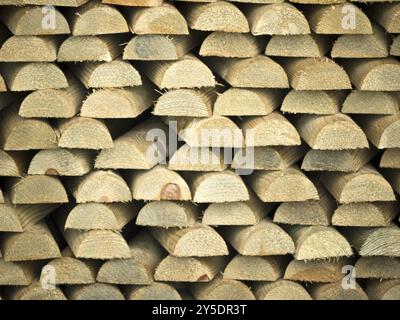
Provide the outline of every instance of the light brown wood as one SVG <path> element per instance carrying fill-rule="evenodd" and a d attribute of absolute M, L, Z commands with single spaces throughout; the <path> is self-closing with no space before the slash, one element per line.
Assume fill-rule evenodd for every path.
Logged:
<path fill-rule="evenodd" d="M 228 202 L 245 201 L 249 200 L 249 192 L 241 176 L 230 170 L 226 170 L 222 172 L 194 172 L 187 175 L 186 178 L 190 187 L 191 192 L 193 196 L 193 201 L 197 203 L 221 203 Z"/>
<path fill-rule="evenodd" d="M 6 294 L 9 300 L 31 300 L 35 301 L 46 300 L 52 301 L 53 300 L 67 300 L 62 290 L 58 287 L 53 288 L 49 290 L 50 289 L 45 289 L 40 281 L 36 279 L 33 283 L 28 286 L 13 286 L 8 288 Z"/>
<path fill-rule="evenodd" d="M 390 55 L 395 56 L 400 56 L 400 36 L 396 36 L 393 40 L 393 41 L 390 47 Z"/>
<path fill-rule="evenodd" d="M 351 89 L 351 85 L 350 80 L 344 69 L 334 61 L 328 58 L 325 57 L 321 58 L 301 58 L 285 59 L 283 64 L 289 79 L 290 85 L 296 90 L 336 90 Z"/>
<path fill-rule="evenodd" d="M 200 214 L 200 209 L 195 204 L 188 202 L 166 201 L 153 201 L 144 205 L 139 212 L 136 221 L 136 225 L 144 226 L 168 228 L 172 227 L 185 228 L 195 224 Z"/>
<path fill-rule="evenodd" d="M 255 192 L 260 199 L 264 202 L 291 202 L 296 201 L 319 200 L 319 196 L 316 187 L 300 169 L 296 166 L 293 166 L 286 169 L 275 171 L 257 171 L 250 176 L 248 180 L 250 186 Z"/>
<path fill-rule="evenodd" d="M 238 58 L 221 58 L 215 57 L 206 59 L 207 62 L 214 71 L 233 87 L 246 88 L 288 88 L 289 86 L 288 79 L 284 69 L 280 65 L 270 58 L 263 55 L 259 55 L 255 57 L 242 59 Z"/>
<path fill-rule="evenodd" d="M 351 172 L 355 172 L 365 165 L 377 154 L 377 150 L 372 147 L 371 148 L 344 150 L 324 150 L 310 149 L 305 156 L 302 163 L 301 169 L 307 171 L 328 171 Z"/>
<path fill-rule="evenodd" d="M 133 33 L 141 35 L 146 34 L 157 34 L 180 35 L 185 35 L 189 34 L 188 27 L 185 19 L 181 13 L 171 3 L 164 2 L 158 6 L 150 7 L 130 8 L 126 10 L 126 15 L 129 27 Z"/>
<path fill-rule="evenodd" d="M 280 146 L 294 146 L 301 145 L 300 137 L 294 126 L 278 111 L 274 111 L 266 116 L 252 117 L 247 117 L 240 122 L 240 128 L 242 129 L 245 141 L 247 147 Z"/>
<path fill-rule="evenodd" d="M 352 3 L 347 2 L 333 5 L 327 5 L 309 6 L 305 13 L 309 22 L 312 31 L 318 34 L 372 34 L 373 30 L 370 22 L 366 14 L 362 10 Z M 351 21 L 347 21 L 346 14 L 351 15 L 356 22 L 352 26 Z"/>
<path fill-rule="evenodd" d="M 225 268 L 223 274 L 224 279 L 240 280 L 245 281 L 275 281 L 282 277 L 285 264 L 285 258 L 274 256 L 257 257 L 255 256 L 245 256 L 237 254 L 228 264 Z"/>
<path fill-rule="evenodd" d="M 31 284 L 34 280 L 36 274 L 40 268 L 40 263 L 34 262 L 7 262 L 0 258 L 0 284 L 3 286 L 27 286 Z"/>
<path fill-rule="evenodd" d="M 367 295 L 359 284 L 355 282 L 355 288 L 347 288 L 345 289 L 342 285 L 341 281 L 337 282 L 322 284 L 316 284 L 309 288 L 309 292 L 314 300 L 369 300 Z"/>
<path fill-rule="evenodd" d="M 342 110 L 340 110 L 344 113 L 357 114 L 396 114 L 399 110 L 398 94 L 395 92 L 367 91 L 354 90 L 348 95 L 343 103 Z"/>
<path fill-rule="evenodd" d="M 400 169 L 400 148 L 394 148 L 392 149 L 385 149 L 382 155 L 380 162 L 380 167 L 383 168 L 387 168 Z"/>
<path fill-rule="evenodd" d="M 231 116 L 261 116 L 270 114 L 274 110 L 278 108 L 282 103 L 284 92 L 280 90 L 270 89 L 256 89 L 230 88 L 217 96 L 214 106 L 214 115 Z"/>
<path fill-rule="evenodd" d="M 75 198 L 77 203 L 97 202 L 98 203 L 127 202 L 132 200 L 132 198 L 128 185 L 118 173 L 110 170 L 95 170 L 97 171 L 92 171 L 81 177 L 70 177 L 65 180 L 66 185 L 71 193 Z"/>
<path fill-rule="evenodd" d="M 214 229 L 208 226 L 199 223 L 189 227 L 181 229 L 179 228 L 170 228 L 166 229 L 162 228 L 152 228 L 151 233 L 170 254 L 177 257 L 202 257 L 221 256 L 228 255 L 228 249 L 224 240 Z"/>
<path fill-rule="evenodd" d="M 394 3 L 379 3 L 379 8 L 373 6 L 368 10 L 368 14 L 376 21 L 385 28 L 388 33 L 400 33 L 400 26 L 398 22 L 398 17 L 400 13 L 400 3 L 392 2 Z"/>
<path fill-rule="evenodd" d="M 247 6 L 245 13 L 250 25 L 251 33 L 254 35 L 287 35 L 310 34 L 310 27 L 304 15 L 295 7 L 289 3 L 286 2 L 282 3 L 278 3 L 256 6 Z"/>
<path fill-rule="evenodd" d="M 118 58 L 110 62 L 86 62 L 70 65 L 70 67 L 79 80 L 84 84 L 86 88 L 103 88 L 126 87 L 133 87 L 143 85 L 142 80 L 138 71 L 128 62 Z"/>
<path fill-rule="evenodd" d="M 126 259 L 117 259 L 106 261 L 99 270 L 96 281 L 101 282 L 114 284 L 135 285 L 149 285 L 153 284 L 153 276 L 157 267 L 165 256 L 165 252 L 157 242 L 147 231 L 141 231 L 129 242 L 129 246 L 132 258 Z"/>
<path fill-rule="evenodd" d="M 71 286 L 66 287 L 65 292 L 69 300 L 125 300 L 124 296 L 120 290 L 118 286 L 113 285 L 109 284 L 97 283 L 92 284 Z"/>
<path fill-rule="evenodd" d="M 68 87 L 68 82 L 66 77 L 62 70 L 55 63 L 37 62 L 28 62 L 24 63 L 9 63 L 1 64 L 0 70 L 10 91 L 31 91 L 43 89 L 60 89 Z"/>
<path fill-rule="evenodd" d="M 260 282 L 254 284 L 254 294 L 258 300 L 312 300 L 311 296 L 301 284 L 292 281 L 280 279 L 274 282 Z"/>
<path fill-rule="evenodd" d="M 329 37 L 323 36 L 317 34 L 311 33 L 312 34 L 296 35 L 273 35 L 269 41 L 266 47 L 265 51 L 265 55 L 270 56 L 293 57 L 312 57 L 317 58 L 325 56 L 329 52 L 332 45 L 329 40 Z"/>
<path fill-rule="evenodd" d="M 328 226 L 292 226 L 287 229 L 289 234 L 293 239 L 295 243 L 296 249 L 294 256 L 297 260 L 308 260 L 332 258 L 347 257 L 354 255 L 352 249 L 345 237 L 332 227 Z"/>
<path fill-rule="evenodd" d="M 344 275 L 342 272 L 344 266 L 350 264 L 352 260 L 345 258 L 340 258 L 336 259 L 332 259 L 312 260 L 308 261 L 300 260 L 293 259 L 288 265 L 285 271 L 284 278 L 286 280 L 306 282 L 326 283 L 337 282 L 341 281 Z"/>
<path fill-rule="evenodd" d="M 227 258 L 222 256 L 208 257 L 176 257 L 169 255 L 161 261 L 156 270 L 154 276 L 156 281 L 185 282 L 207 282 L 213 280 L 223 269 L 227 262 Z"/>
<path fill-rule="evenodd" d="M 232 32 L 245 33 L 249 32 L 249 25 L 245 16 L 235 5 L 225 1 L 216 1 L 218 2 L 206 3 L 195 3 L 188 5 L 182 6 L 182 11 L 188 23 L 188 25 L 191 29 L 205 31 L 211 31 Z"/>
<path fill-rule="evenodd" d="M 158 6 L 162 4 L 163 2 L 163 0 L 102 0 L 102 3 L 118 5 L 125 6 Z"/>
<path fill-rule="evenodd" d="M 85 61 L 100 62 L 111 62 L 123 53 L 123 44 L 129 40 L 129 36 L 123 34 L 121 35 L 113 35 L 79 36 L 69 36 L 61 45 L 58 52 L 58 62 L 81 62 Z"/>
<path fill-rule="evenodd" d="M 127 300 L 182 300 L 181 296 L 178 292 L 172 285 L 166 283 L 156 282 L 151 285 L 145 286 L 127 286 L 124 292 Z"/>
<path fill-rule="evenodd" d="M 328 190 L 335 198 L 339 203 L 344 204 L 356 202 L 390 201 L 394 201 L 396 199 L 391 186 L 377 170 L 369 164 L 367 164 L 356 172 L 351 173 L 329 172 L 325 172 L 319 176 L 321 181 Z"/>
<path fill-rule="evenodd" d="M 387 280 L 383 281 L 377 280 L 370 280 L 366 286 L 366 292 L 368 295 L 370 300 L 400 300 L 400 280 Z"/>
<path fill-rule="evenodd" d="M 159 143 L 155 143 L 155 137 L 165 136 L 167 132 L 167 127 L 161 122 L 155 119 L 151 119 L 142 122 L 129 131 L 114 140 L 113 147 L 108 149 L 103 149 L 96 158 L 95 164 L 95 168 L 100 169 L 150 169 L 160 162 L 159 156 L 164 154 L 166 150 L 166 146 L 159 139 Z M 155 136 L 151 136 L 151 132 L 154 132 Z"/>
<path fill-rule="evenodd" d="M 382 256 L 399 257 L 400 255 L 399 245 L 398 244 L 400 240 L 400 228 L 394 224 L 387 227 L 355 228 L 348 228 L 343 231 L 350 243 L 361 256 Z"/>
<path fill-rule="evenodd" d="M 136 170 L 128 173 L 126 179 L 131 190 L 134 200 L 176 200 L 180 201 L 191 200 L 191 192 L 185 180 L 177 173 L 168 169 L 165 166 L 159 165 L 149 170 Z"/>
<path fill-rule="evenodd" d="M 197 88 L 206 87 L 214 87 L 216 83 L 213 75 L 210 69 L 199 59 L 190 53 L 183 56 L 178 60 L 174 61 L 159 61 L 151 63 L 138 62 L 137 65 L 141 67 L 141 71 L 157 86 L 161 89 Z"/>
<path fill-rule="evenodd" d="M 64 7 L 78 7 L 91 0 L 11 0 L 9 1 L 19 2 L 24 4 L 41 5 L 66 6 Z"/>
<path fill-rule="evenodd" d="M 2 7 L 0 18 L 3 22 L 10 30 L 15 35 L 44 35 L 67 34 L 71 33 L 68 23 L 63 15 L 56 9 L 46 10 L 39 6 L 26 6 L 22 7 L 12 6 Z M 53 18 L 55 22 L 50 22 Z"/>
<path fill-rule="evenodd" d="M 352 203 L 339 206 L 335 211 L 332 217 L 332 224 L 336 226 L 347 226 L 370 227 L 389 226 L 394 218 L 398 215 L 400 208 L 399 204 L 396 202 L 368 202 L 366 203 Z"/>
<path fill-rule="evenodd" d="M 2 235 L 1 247 L 1 251 L 3 254 L 4 261 L 28 261 L 49 259 L 61 257 L 61 254 L 59 248 L 52 234 L 47 225 L 43 222 L 39 222 L 28 229 L 21 233 L 7 233 Z"/>
<path fill-rule="evenodd" d="M 356 277 L 362 279 L 400 279 L 400 259 L 396 258 L 380 256 L 372 256 L 370 257 L 360 257 L 357 261 L 354 266 L 356 271 Z"/>
<path fill-rule="evenodd" d="M 348 116 L 343 114 L 337 113 L 339 114 L 327 115 L 302 115 L 296 119 L 295 125 L 301 137 L 312 149 L 325 150 L 338 150 L 357 149 L 368 148 L 368 140 L 361 128 Z"/>
<path fill-rule="evenodd" d="M 190 288 L 193 295 L 195 299 L 200 300 L 256 300 L 254 295 L 248 286 L 241 282 L 236 280 L 224 279 L 221 275 L 217 275 L 212 281 L 205 283 L 196 283 Z"/>
<path fill-rule="evenodd" d="M 265 218 L 258 223 L 252 226 L 238 226 L 226 227 L 223 231 L 224 237 L 240 254 L 248 256 L 260 256 L 283 255 L 294 253 L 295 247 L 292 239 L 283 229 L 276 224 L 272 222 L 270 218 Z"/>
<path fill-rule="evenodd" d="M 318 90 L 291 90 L 285 97 L 281 105 L 280 111 L 296 114 L 301 114 L 305 113 L 310 114 L 325 115 L 339 113 L 342 104 L 345 98 L 345 91 L 339 90 L 326 91 Z"/>
<path fill-rule="evenodd" d="M 7 152 L 0 149 L 0 176 L 19 177 L 23 176 L 28 170 L 29 163 L 31 160 L 32 154 L 29 152 L 15 152 L 11 151 Z"/>

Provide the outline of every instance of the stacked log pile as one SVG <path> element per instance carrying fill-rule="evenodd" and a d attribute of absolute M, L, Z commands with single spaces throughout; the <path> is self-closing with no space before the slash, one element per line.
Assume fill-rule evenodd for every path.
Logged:
<path fill-rule="evenodd" d="M 337 0 L 175 0 L 0 0 L 0 299 L 105 300 L 199 299 L 282 300 L 400 299 L 400 230 L 399 226 L 400 164 L 400 3 L 375 0 L 366 3 Z"/>

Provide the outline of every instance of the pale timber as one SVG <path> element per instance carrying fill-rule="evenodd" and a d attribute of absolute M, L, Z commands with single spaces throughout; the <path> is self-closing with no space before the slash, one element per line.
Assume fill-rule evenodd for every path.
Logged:
<path fill-rule="evenodd" d="M 399 112 L 399 97 L 397 92 L 369 91 L 352 90 L 354 91 L 350 92 L 343 103 L 341 111 L 344 113 L 355 114 L 394 114 Z"/>
<path fill-rule="evenodd" d="M 253 290 L 255 295 L 258 300 L 312 300 L 311 296 L 304 287 L 300 284 L 296 282 L 287 280 L 280 279 L 273 282 L 259 282 L 254 284 Z"/>

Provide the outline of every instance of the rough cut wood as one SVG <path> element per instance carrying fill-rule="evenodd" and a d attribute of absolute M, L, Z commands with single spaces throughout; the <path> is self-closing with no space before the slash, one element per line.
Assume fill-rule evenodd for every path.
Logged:
<path fill-rule="evenodd" d="M 126 133 L 114 140 L 113 148 L 107 149 L 103 149 L 97 157 L 95 163 L 95 168 L 100 169 L 150 169 L 160 162 L 160 158 L 158 156 L 163 154 L 166 150 L 166 146 L 162 143 L 155 143 L 155 138 L 160 135 L 164 135 L 168 132 L 166 126 L 161 122 L 154 119 L 150 119 L 141 123 Z M 151 132 L 154 132 L 156 135 L 152 137 Z"/>
<path fill-rule="evenodd" d="M 398 214 L 400 210 L 399 204 L 396 202 L 368 202 L 366 203 L 352 203 L 339 206 L 335 211 L 332 217 L 332 224 L 338 226 L 347 226 L 370 227 L 389 226 L 391 222 Z"/>
<path fill-rule="evenodd" d="M 256 300 L 254 295 L 248 286 L 241 282 L 236 280 L 224 279 L 221 275 L 217 275 L 212 281 L 205 283 L 197 283 L 190 287 L 192 293 L 195 299 L 200 300 Z"/>
<path fill-rule="evenodd" d="M 254 225 L 260 222 L 274 207 L 273 205 L 263 204 L 256 196 L 253 192 L 249 191 L 249 201 L 243 201 L 224 203 L 211 203 L 203 213 L 202 223 L 206 225 L 213 225 L 217 226 L 226 225 Z"/>
<path fill-rule="evenodd" d="M 295 57 L 312 57 L 316 58 L 325 56 L 330 50 L 331 44 L 328 37 L 327 37 L 312 33 L 313 34 L 297 35 L 273 35 L 269 41 L 266 47 L 265 51 L 265 55 L 270 56 Z"/>
<path fill-rule="evenodd" d="M 18 150 L 51 149 L 56 147 L 57 143 L 57 138 L 55 132 L 47 120 L 41 119 L 25 119 L 19 116 L 18 112 L 20 105 L 19 103 L 14 103 L 1 111 L 0 116 L 2 120 L 2 124 L 0 127 L 0 145 L 3 150 L 17 151 Z"/>
<path fill-rule="evenodd" d="M 57 60 L 57 52 L 62 40 L 60 37 L 46 36 L 11 36 L 1 44 L 0 54 L 0 61 L 5 62 L 52 62 Z"/>
<path fill-rule="evenodd" d="M 84 175 L 92 170 L 93 166 L 92 161 L 93 163 L 94 154 L 88 150 L 83 150 L 63 149 L 59 149 L 41 150 L 33 157 L 29 165 L 28 174 L 31 175 L 72 176 L 80 176 Z"/>
<path fill-rule="evenodd" d="M 213 88 L 207 88 L 198 90 L 190 89 L 180 89 L 168 91 L 161 95 L 156 102 L 153 114 L 158 116 L 197 117 L 208 117 L 212 114 L 213 106 L 217 96 L 217 91 Z"/>
<path fill-rule="evenodd" d="M 398 17 L 400 13 L 400 4 L 395 2 L 392 3 L 379 3 L 379 8 L 372 6 L 368 12 L 369 15 L 382 26 L 385 28 L 388 33 L 400 33 L 400 25 L 398 22 Z"/>
<path fill-rule="evenodd" d="M 102 3 L 119 5 L 126 6 L 158 6 L 162 4 L 163 2 L 163 0 L 102 0 Z"/>
<path fill-rule="evenodd" d="M 367 295 L 359 284 L 355 282 L 355 288 L 344 288 L 341 281 L 337 282 L 322 284 L 317 284 L 310 287 L 309 291 L 311 295 L 314 300 L 369 300 Z"/>
<path fill-rule="evenodd" d="M 345 91 L 339 90 L 326 91 L 318 90 L 295 90 L 293 89 L 286 95 L 281 105 L 280 110 L 283 112 L 293 113 L 295 114 L 302 113 L 323 115 L 328 114 L 332 114 L 339 113 L 342 104 L 345 97 Z"/>
<path fill-rule="evenodd" d="M 181 296 L 178 292 L 172 285 L 166 283 L 156 282 L 151 285 L 143 286 L 127 286 L 124 291 L 125 295 L 128 300 L 182 300 Z"/>
<path fill-rule="evenodd" d="M 227 262 L 227 258 L 223 256 L 207 257 L 175 257 L 170 255 L 161 261 L 156 270 L 154 276 L 156 281 L 185 282 L 206 282 L 210 281 L 222 271 Z"/>
<path fill-rule="evenodd" d="M 86 96 L 86 90 L 82 84 L 68 72 L 65 73 L 68 83 L 68 87 L 64 89 L 45 89 L 34 91 L 25 97 L 20 106 L 19 111 L 19 115 L 25 118 L 70 118 L 76 115 L 80 110 L 82 102 Z"/>
<path fill-rule="evenodd" d="M 125 87 L 131 87 L 143 85 L 139 72 L 129 63 L 118 58 L 110 62 L 87 62 L 69 65 L 74 73 L 86 88 L 102 88 Z"/>
<path fill-rule="evenodd" d="M 388 58 L 374 59 L 362 59 L 352 60 L 352 63 L 345 62 L 345 68 L 351 80 L 351 81 L 358 90 L 373 91 L 400 91 L 400 62 L 392 57 Z"/>
<path fill-rule="evenodd" d="M 240 254 L 248 256 L 260 256 L 283 255 L 294 253 L 295 247 L 292 239 L 283 229 L 276 224 L 272 222 L 270 218 L 265 218 L 258 223 L 252 226 L 242 226 L 226 227 L 223 232 L 225 238 Z"/>
<path fill-rule="evenodd" d="M 245 138 L 246 147 L 280 146 L 292 146 L 301 145 L 300 137 L 296 129 L 280 112 L 275 111 L 265 116 L 251 117 L 247 117 L 239 123 Z"/>
<path fill-rule="evenodd" d="M 285 271 L 284 279 L 293 281 L 325 283 L 337 282 L 341 281 L 344 275 L 342 272 L 342 268 L 346 265 L 350 264 L 351 260 L 344 258 L 340 258 L 336 259 L 332 259 L 312 260 L 308 261 L 300 260 L 293 259 L 288 265 Z"/>
<path fill-rule="evenodd" d="M 357 202 L 389 201 L 395 201 L 395 196 L 391 186 L 377 170 L 369 164 L 367 164 L 356 172 L 349 173 L 333 172 L 325 172 L 319 176 L 321 181 L 328 190 L 335 198 L 339 203 L 343 204 Z"/>
<path fill-rule="evenodd" d="M 222 172 L 194 172 L 187 175 L 187 179 L 193 197 L 193 201 L 197 203 L 219 203 L 228 202 L 245 201 L 249 200 L 249 192 L 244 182 L 240 176 L 231 170 L 227 170 Z"/>
<path fill-rule="evenodd" d="M 61 208 L 60 211 L 66 211 L 68 215 L 65 225 L 65 229 L 90 230 L 121 230 L 131 221 L 136 217 L 140 208 L 139 203 L 135 202 L 133 203 L 110 203 L 106 204 L 102 203 L 85 203 L 74 206 L 73 204 Z"/>
<path fill-rule="evenodd" d="M 98 35 L 94 36 L 69 36 L 61 45 L 58 52 L 58 62 L 68 62 L 99 61 L 110 62 L 112 61 L 122 54 L 123 48 L 122 44 L 127 42 L 130 37 L 126 35 Z"/>
<path fill-rule="evenodd" d="M 377 151 L 374 147 L 370 148 L 347 150 L 324 150 L 310 149 L 305 156 L 302 163 L 301 169 L 307 171 L 329 171 L 352 172 L 358 171 L 362 167 L 368 163 L 377 153 Z"/>
<path fill-rule="evenodd" d="M 296 224 L 301 225 L 317 225 L 326 226 L 330 225 L 332 214 L 335 208 L 335 203 L 333 199 L 321 184 L 316 181 L 313 182 L 317 189 L 320 200 L 313 200 L 297 202 L 282 202 L 276 210 L 273 220 L 276 223 L 280 223 L 292 225 Z"/>
<path fill-rule="evenodd" d="M 379 280 L 370 280 L 366 286 L 366 292 L 368 295 L 370 300 L 400 300 L 400 280 L 387 280 L 383 281 Z"/>
<path fill-rule="evenodd" d="M 19 206 L 17 207 L 11 204 L 7 196 L 4 200 L 2 197 L 2 202 L 0 206 L 0 231 L 3 232 L 23 232 L 23 229 L 17 213 L 19 209 L 23 208 L 27 208 L 29 206 Z"/>
<path fill-rule="evenodd" d="M 160 263 L 166 254 L 162 248 L 147 231 L 141 231 L 129 242 L 129 246 L 132 258 L 126 259 L 117 259 L 106 261 L 101 267 L 98 272 L 97 279 L 98 282 L 117 284 L 125 284 L 148 285 L 153 284 L 153 277 L 156 268 Z"/>
<path fill-rule="evenodd" d="M 280 106 L 284 96 L 284 91 L 272 89 L 256 89 L 230 88 L 217 96 L 214 106 L 213 114 L 217 115 L 228 116 L 258 116 L 267 115 Z"/>
<path fill-rule="evenodd" d="M 129 32 L 129 27 L 124 17 L 117 8 L 103 4 L 97 1 L 91 1 L 75 9 L 71 9 L 67 11 L 67 15 L 73 36 L 86 35 L 113 34 Z"/>
<path fill-rule="evenodd" d="M 384 151 L 381 158 L 380 165 L 381 168 L 387 168 L 400 169 L 400 148 L 395 148 L 391 149 L 388 149 L 384 150 Z"/>
<path fill-rule="evenodd" d="M 81 177 L 70 177 L 65 181 L 69 190 L 76 200 L 77 203 L 97 202 L 98 203 L 125 202 L 131 201 L 132 197 L 128 185 L 118 173 L 110 170 L 95 170 Z"/>
<path fill-rule="evenodd" d="M 376 279 L 400 279 L 400 259 L 396 258 L 379 256 L 372 256 L 370 257 L 360 257 L 357 261 L 354 266 L 357 271 L 356 276 L 358 278 L 365 279 L 363 278 Z"/>
<path fill-rule="evenodd" d="M 259 257 L 251 256 L 245 256 L 237 254 L 228 264 L 225 268 L 223 275 L 223 279 L 229 279 L 247 281 L 275 281 L 282 277 L 285 263 L 285 259 L 280 257 L 272 256 Z"/>
<path fill-rule="evenodd" d="M 398 94 L 395 92 L 362 91 L 355 90 L 348 95 L 343 103 L 342 110 L 340 110 L 344 113 L 361 114 L 393 114 L 398 112 L 399 110 Z"/>
<path fill-rule="evenodd" d="M 343 232 L 351 244 L 359 254 L 361 256 L 381 256 L 400 257 L 400 252 L 399 246 L 400 238 L 400 228 L 394 224 L 387 227 L 355 228 L 347 228 Z"/>
<path fill-rule="evenodd" d="M 235 5 L 225 1 L 218 1 L 211 3 L 192 3 L 189 5 L 182 6 L 182 11 L 188 23 L 188 25 L 191 29 L 205 31 L 213 31 L 230 32 L 245 33 L 249 32 L 249 25 L 245 16 Z"/>
<path fill-rule="evenodd" d="M 333 5 L 323 5 L 309 6 L 306 11 L 306 15 L 312 31 L 318 34 L 372 34 L 373 30 L 370 22 L 366 14 L 362 10 L 352 3 L 345 2 L 345 3 Z M 354 16 L 354 25 L 352 24 L 353 20 L 348 21 L 348 17 L 346 14 Z"/>
<path fill-rule="evenodd" d="M 12 286 L 7 288 L 6 295 L 9 300 L 34 300 L 32 301 L 47 300 L 51 301 L 54 300 L 67 300 L 63 292 L 60 288 L 56 287 L 52 289 L 45 289 L 40 281 L 36 279 L 33 283 L 28 286 Z"/>
<path fill-rule="evenodd" d="M 213 70 L 214 71 L 233 87 L 250 88 L 288 88 L 289 86 L 288 79 L 284 69 L 280 65 L 270 58 L 263 55 L 260 55 L 255 57 L 242 59 L 238 58 L 223 58 L 213 57 L 206 60 Z"/>
<path fill-rule="evenodd" d="M 27 62 L 25 63 L 5 63 L 0 65 L 0 70 L 10 91 L 31 91 L 43 89 L 60 89 L 68 87 L 68 81 L 62 70 L 55 63 L 37 62 Z"/>
<path fill-rule="evenodd" d="M 351 84 L 348 76 L 342 67 L 329 58 L 324 57 L 322 58 L 300 58 L 286 59 L 283 64 L 288 76 L 291 87 L 297 90 L 334 90 L 351 89 Z"/>
<path fill-rule="evenodd" d="M 368 148 L 368 140 L 364 133 L 361 129 L 348 115 L 340 114 L 326 115 L 302 115 L 297 118 L 295 125 L 301 137 L 312 149 L 325 150 L 340 150 L 355 149 Z"/>
<path fill-rule="evenodd" d="M 174 36 L 156 35 L 137 35 L 131 39 L 124 49 L 123 59 L 130 60 L 142 60 L 146 61 L 165 60 L 177 60 L 189 52 L 201 43 L 203 36 L 195 32 L 191 31 L 190 35 L 178 35 Z"/>
<path fill-rule="evenodd" d="M 224 240 L 214 229 L 208 226 L 199 223 L 189 227 L 181 229 L 179 228 L 152 228 L 151 230 L 152 234 L 171 255 L 178 257 L 200 257 L 223 256 L 228 255 L 228 249 Z"/>
<path fill-rule="evenodd" d="M 125 300 L 124 296 L 120 290 L 119 287 L 114 285 L 101 283 L 96 283 L 92 284 L 84 285 L 69 286 L 65 288 L 65 293 L 69 300 Z"/>
<path fill-rule="evenodd" d="M 296 201 L 319 200 L 318 191 L 310 179 L 296 166 L 293 166 L 286 169 L 275 171 L 256 171 L 248 179 L 249 184 L 260 199 L 264 202 L 291 202 Z"/>
<path fill-rule="evenodd" d="M 30 152 L 7 152 L 0 149 L 0 176 L 19 177 L 23 176 L 28 170 L 29 163 L 32 156 Z"/>
<path fill-rule="evenodd" d="M 298 260 L 306 260 L 321 259 L 343 257 L 348 256 L 346 257 L 352 256 L 353 252 L 351 247 L 345 237 L 332 227 L 326 226 L 291 226 L 288 230 L 296 245 L 296 250 L 293 256 Z"/>
<path fill-rule="evenodd" d="M 67 34 L 71 33 L 68 23 L 62 14 L 57 9 L 51 10 L 45 10 L 40 6 L 26 6 L 22 7 L 12 6 L 2 7 L 0 18 L 14 35 L 44 35 Z M 55 22 L 49 21 L 55 19 Z"/>
<path fill-rule="evenodd" d="M 254 284 L 254 294 L 258 300 L 312 300 L 310 295 L 301 284 L 292 281 L 280 279 L 274 282 L 260 282 Z"/>
<path fill-rule="evenodd" d="M 144 205 L 139 212 L 136 221 L 136 225 L 144 226 L 168 228 L 173 227 L 184 228 L 194 225 L 200 215 L 200 209 L 195 204 L 188 202 L 166 201 L 153 201 Z"/>
<path fill-rule="evenodd" d="M 191 192 L 185 180 L 177 173 L 168 169 L 165 166 L 159 165 L 149 170 L 138 170 L 132 171 L 127 174 L 127 181 L 132 193 L 134 200 L 175 200 L 179 201 L 192 200 Z"/>
<path fill-rule="evenodd" d="M 55 177 L 40 175 L 36 175 L 34 176 L 26 176 L 22 178 L 10 178 L 6 181 L 7 187 L 7 191 L 9 189 L 10 199 L 13 204 L 38 204 L 61 203 L 68 203 L 68 198 L 63 185 L 59 179 Z"/>
<path fill-rule="evenodd" d="M 265 47 L 265 39 L 262 37 L 256 37 L 248 33 L 243 33 L 223 32 L 215 31 L 206 37 L 201 46 L 199 54 L 202 56 L 212 56 L 232 58 L 247 58 L 254 57 L 260 54 Z"/>
<path fill-rule="evenodd" d="M 5 286 L 28 286 L 34 281 L 35 275 L 40 267 L 39 263 L 31 262 L 24 263 L 22 262 L 7 262 L 0 258 L 0 285 Z"/>
<path fill-rule="evenodd" d="M 252 35 L 287 35 L 310 34 L 310 27 L 304 15 L 295 7 L 289 3 L 283 2 L 285 3 L 277 3 L 255 6 L 247 6 L 245 13 L 249 22 Z"/>
<path fill-rule="evenodd" d="M 396 36 L 393 40 L 393 41 L 390 47 L 390 54 L 393 56 L 400 56 L 400 36 Z"/>
<path fill-rule="evenodd" d="M 53 237 L 53 236 L 48 227 L 44 222 L 40 222 L 21 233 L 6 233 L 2 235 L 1 247 L 1 251 L 3 254 L 4 261 L 28 261 L 50 259 L 60 257 L 61 255 L 59 248 Z"/>
<path fill-rule="evenodd" d="M 203 62 L 190 53 L 183 56 L 178 60 L 174 61 L 155 61 L 150 63 L 141 62 L 137 65 L 141 66 L 141 71 L 157 86 L 161 89 L 197 88 L 206 87 L 214 87 L 216 83 L 213 75 L 211 71 Z"/>
<path fill-rule="evenodd" d="M 44 266 L 41 273 L 40 280 L 42 283 L 45 281 L 47 268 L 52 268 L 55 272 L 55 285 L 66 285 L 89 284 L 96 282 L 96 276 L 98 268 L 98 262 L 94 260 L 78 259 L 74 257 L 70 249 L 68 247 L 62 251 L 62 257 L 54 259 Z"/>
<path fill-rule="evenodd" d="M 372 23 L 372 28 L 373 34 L 363 35 L 342 35 L 334 42 L 331 53 L 331 58 L 383 58 L 389 56 L 389 37 L 382 28 Z"/>
<path fill-rule="evenodd" d="M 132 8 L 126 9 L 126 15 L 129 27 L 133 33 L 141 35 L 146 34 L 157 34 L 180 35 L 185 35 L 189 34 L 187 23 L 183 16 L 172 4 L 164 2 L 158 6 L 152 7 L 148 7 Z"/>
<path fill-rule="evenodd" d="M 59 135 L 58 146 L 62 148 L 75 149 L 75 148 L 84 149 L 93 149 L 95 150 L 111 148 L 113 145 L 112 137 L 108 128 L 104 122 L 100 120 L 77 116 L 70 119 L 66 119 L 58 120 L 56 124 L 56 128 Z"/>
<path fill-rule="evenodd" d="M 65 6 L 66 7 L 77 7 L 84 4 L 85 3 L 90 0 L 9 0 L 9 2 L 19 2 L 19 4 L 23 4 L 42 5 Z"/>
<path fill-rule="evenodd" d="M 281 170 L 289 168 L 303 157 L 306 151 L 306 147 L 302 144 L 301 146 L 263 147 L 258 147 L 247 149 L 241 149 L 235 154 L 231 165 L 232 168 L 240 170 L 244 170 L 248 169 L 253 170 Z"/>

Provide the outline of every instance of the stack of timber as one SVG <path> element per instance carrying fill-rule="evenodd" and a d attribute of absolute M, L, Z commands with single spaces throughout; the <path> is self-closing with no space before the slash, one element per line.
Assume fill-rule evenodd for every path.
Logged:
<path fill-rule="evenodd" d="M 333 300 L 400 299 L 400 61 L 400 3 L 372 0 L 367 4 L 342 0 L 175 0 L 0 0 L 0 298 L 7 300 L 179 300 L 183 299 L 252 300 Z"/>

